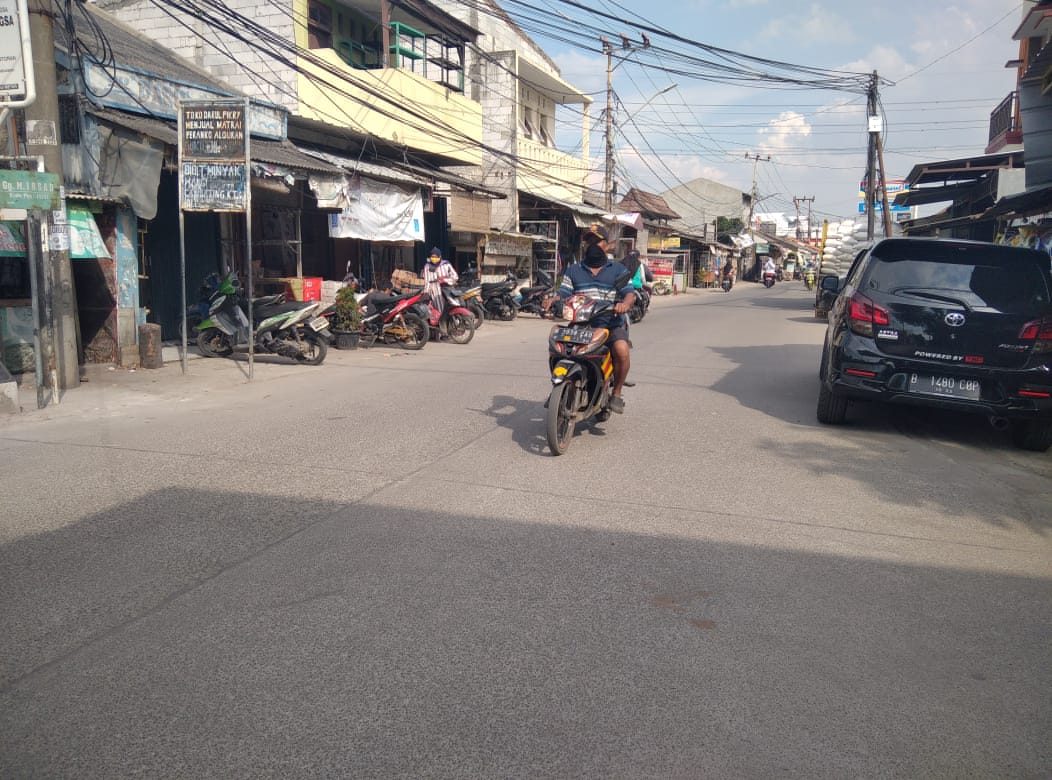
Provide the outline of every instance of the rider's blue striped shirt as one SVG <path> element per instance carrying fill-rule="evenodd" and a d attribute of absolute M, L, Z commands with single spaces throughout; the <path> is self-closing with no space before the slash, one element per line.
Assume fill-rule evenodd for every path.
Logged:
<path fill-rule="evenodd" d="M 588 267 L 581 263 L 572 264 L 565 269 L 558 293 L 564 299 L 576 294 L 588 295 L 598 300 L 615 301 L 635 291 L 630 279 L 619 289 L 616 286 L 619 277 L 628 275 L 627 269 L 622 263 L 608 260 L 604 266 L 595 274 Z M 610 317 L 607 327 L 625 324 L 623 315 Z"/>

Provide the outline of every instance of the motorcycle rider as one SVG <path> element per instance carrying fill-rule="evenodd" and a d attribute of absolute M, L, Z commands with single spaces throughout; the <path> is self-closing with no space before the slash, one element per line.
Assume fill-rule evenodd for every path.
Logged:
<path fill-rule="evenodd" d="M 445 303 L 441 288 L 443 284 L 454 285 L 460 280 L 457 272 L 447 260 L 443 259 L 441 251 L 438 247 L 433 247 L 430 252 L 428 261 L 423 270 L 423 277 L 427 291 L 433 304 L 440 312 L 444 312 Z"/>
<path fill-rule="evenodd" d="M 621 395 L 630 367 L 630 347 L 624 314 L 631 309 L 635 299 L 635 289 L 630 281 L 619 289 L 615 286 L 620 277 L 626 275 L 628 270 L 624 264 L 607 258 L 608 232 L 601 225 L 592 225 L 584 235 L 586 247 L 581 262 L 570 265 L 565 270 L 557 295 L 565 301 L 575 294 L 585 294 L 600 300 L 615 301 L 619 295 L 623 296 L 614 306 L 612 315 L 598 322 L 599 326 L 610 328 L 609 344 L 613 366 L 613 383 L 608 407 L 611 412 L 622 414 L 626 405 Z"/>
<path fill-rule="evenodd" d="M 771 276 L 775 276 L 777 272 L 776 266 L 772 258 L 769 255 L 763 266 L 763 277 Z"/>
<path fill-rule="evenodd" d="M 722 271 L 722 276 L 724 281 L 729 281 L 731 286 L 733 286 L 736 273 L 735 262 L 729 258 L 725 262 Z"/>

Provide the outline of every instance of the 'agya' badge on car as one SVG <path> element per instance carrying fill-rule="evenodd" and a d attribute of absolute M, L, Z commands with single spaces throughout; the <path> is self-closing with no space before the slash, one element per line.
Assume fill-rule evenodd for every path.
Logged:
<path fill-rule="evenodd" d="M 899 340 L 899 332 L 895 330 L 885 329 L 881 329 L 876 333 L 876 338 L 888 340 Z"/>

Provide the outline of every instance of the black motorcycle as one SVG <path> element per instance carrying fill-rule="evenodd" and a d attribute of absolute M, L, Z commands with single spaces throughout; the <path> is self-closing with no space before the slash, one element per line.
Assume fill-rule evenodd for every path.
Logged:
<path fill-rule="evenodd" d="M 556 298 L 556 292 L 553 279 L 543 271 L 538 269 L 534 272 L 539 284 L 522 288 L 519 292 L 518 307 L 521 312 L 535 314 L 543 318 L 556 318 L 561 317 L 561 300 Z"/>
<path fill-rule="evenodd" d="M 631 323 L 638 323 L 645 317 L 652 299 L 652 293 L 649 285 L 645 284 L 635 291 L 635 299 L 632 307 L 629 311 L 628 316 Z"/>
<path fill-rule="evenodd" d="M 493 318 L 504 321 L 514 320 L 518 310 L 515 300 L 515 291 L 517 280 L 513 272 L 509 270 L 504 280 L 494 283 L 482 283 L 481 288 L 482 307 L 486 317 Z"/>

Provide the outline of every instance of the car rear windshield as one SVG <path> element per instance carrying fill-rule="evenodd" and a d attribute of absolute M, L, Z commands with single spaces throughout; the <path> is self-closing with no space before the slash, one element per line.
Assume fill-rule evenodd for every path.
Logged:
<path fill-rule="evenodd" d="M 1043 259 L 1044 267 L 1030 258 L 1030 252 L 1021 258 L 1018 250 L 983 252 L 973 251 L 938 253 L 932 258 L 894 256 L 884 257 L 875 253 L 867 274 L 865 287 L 894 295 L 937 297 L 941 291 L 972 308 L 988 308 L 1008 312 L 1039 312 L 1048 308 L 1050 300 L 1048 258 Z"/>

